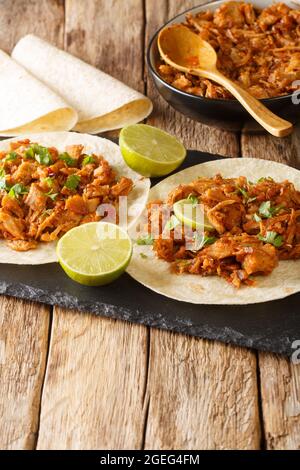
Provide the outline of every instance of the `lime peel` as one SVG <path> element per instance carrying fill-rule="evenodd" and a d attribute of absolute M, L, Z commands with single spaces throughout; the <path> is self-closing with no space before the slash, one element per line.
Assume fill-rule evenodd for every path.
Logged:
<path fill-rule="evenodd" d="M 132 243 L 126 231 L 118 226 L 105 222 L 92 222 L 74 228 L 67 232 L 59 241 L 57 245 L 57 254 L 59 262 L 66 273 L 71 279 L 81 284 L 91 286 L 98 286 L 107 284 L 118 278 L 126 269 L 130 261 L 132 254 Z"/>
<path fill-rule="evenodd" d="M 183 162 L 186 157 L 186 150 L 182 144 L 174 137 L 163 131 L 155 127 L 143 124 L 135 124 L 123 128 L 120 134 L 119 145 L 124 159 L 128 166 L 140 174 L 146 177 L 155 177 L 164 176 L 172 172 Z"/>

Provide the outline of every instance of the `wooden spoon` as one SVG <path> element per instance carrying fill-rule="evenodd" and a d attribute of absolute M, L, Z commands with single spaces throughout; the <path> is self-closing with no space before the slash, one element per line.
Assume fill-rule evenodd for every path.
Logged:
<path fill-rule="evenodd" d="M 238 85 L 226 77 L 217 70 L 217 54 L 211 45 L 207 42 L 203 40 L 199 36 L 183 25 L 178 24 L 165 28 L 159 33 L 158 40 L 158 45 L 159 51 L 163 60 L 174 68 L 187 73 L 210 79 L 224 86 L 242 105 L 252 116 L 260 124 L 271 134 L 277 137 L 282 137 L 291 133 L 293 129 L 293 124 L 275 115 L 259 101 Z"/>

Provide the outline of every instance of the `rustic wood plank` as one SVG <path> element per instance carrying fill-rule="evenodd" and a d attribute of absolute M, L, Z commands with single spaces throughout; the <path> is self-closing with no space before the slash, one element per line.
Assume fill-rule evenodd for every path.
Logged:
<path fill-rule="evenodd" d="M 278 138 L 265 134 L 249 134 L 245 132 L 242 134 L 241 143 L 241 150 L 242 156 L 247 157 L 260 158 L 268 160 L 272 160 L 298 168 L 300 168 L 300 126 L 297 125 L 293 134 L 290 136 L 283 138 Z"/>
<path fill-rule="evenodd" d="M 66 22 L 65 49 L 69 52 L 122 81 L 131 87 L 143 93 L 145 92 L 143 73 L 144 20 L 143 9 L 143 0 L 137 0 L 109 2 L 105 0 L 94 0 L 87 3 L 80 0 L 66 0 L 65 10 Z M 119 130 L 103 133 L 105 137 L 118 138 Z"/>
<path fill-rule="evenodd" d="M 1 337 L 2 341 L 1 345 L 0 386 L 1 390 L 0 399 L 0 448 L 5 449 L 34 449 L 38 427 L 41 391 L 45 369 L 45 365 L 48 341 L 48 329 L 50 321 L 50 308 L 38 304 L 28 303 L 12 299 L 0 297 Z M 64 0 L 43 1 L 37 0 L 16 0 L 12 2 L 8 0 L 0 0 L 0 48 L 9 53 L 17 41 L 25 34 L 34 33 L 58 45 L 62 45 L 64 26 Z"/>
<path fill-rule="evenodd" d="M 43 396 L 38 449 L 90 449 L 103 448 L 126 449 L 142 447 L 145 414 L 144 403 L 145 384 L 147 369 L 147 329 L 142 327 L 62 310 L 57 308 L 54 315 L 49 363 Z M 144 91 L 143 74 L 143 15 L 142 0 L 131 0 L 126 2 L 108 2 L 104 0 L 96 0 L 87 4 L 79 0 L 67 0 L 65 5 L 66 23 L 65 47 L 68 51 L 120 79 L 140 91 Z M 120 16 L 120 5 L 123 12 Z"/>
<path fill-rule="evenodd" d="M 167 131 L 179 137 L 188 148 L 195 149 L 228 156 L 236 156 L 239 152 L 239 137 L 234 133 L 217 129 L 192 121 L 186 117 L 175 111 L 160 97 L 149 74 L 146 73 L 147 81 L 148 96 L 152 99 L 155 104 L 152 116 L 148 119 L 148 123 L 155 126 L 161 127 Z M 149 43 L 150 39 L 157 29 L 164 24 L 167 20 L 188 9 L 205 2 L 197 0 L 166 0 L 160 3 L 158 8 L 158 2 L 154 0 L 146 0 L 146 19 L 147 23 L 146 30 L 146 45 Z"/>
<path fill-rule="evenodd" d="M 49 309 L 43 306 L 2 296 L 0 300 L 0 381 L 0 449 L 34 449 L 37 435 L 39 416 L 40 399 L 45 367 L 48 338 L 49 314 Z"/>
<path fill-rule="evenodd" d="M 142 444 L 145 415 L 144 400 L 147 364 L 147 331 L 145 327 L 131 325 L 127 323 L 85 315 L 56 308 L 54 313 L 49 358 L 43 395 L 38 445 L 38 449 L 140 449 Z"/>
<path fill-rule="evenodd" d="M 228 346 L 215 342 L 193 339 L 188 337 L 152 330 L 149 368 L 148 391 L 150 398 L 149 414 L 145 444 L 146 449 L 179 449 L 183 450 L 200 449 L 258 449 L 260 441 L 258 409 L 257 405 L 256 360 L 255 355 L 244 349 Z"/>
<path fill-rule="evenodd" d="M 294 365 L 287 359 L 274 355 L 261 353 L 259 357 L 260 377 L 262 401 L 262 406 L 265 434 L 266 448 L 272 450 L 293 450 L 300 449 L 300 397 L 299 393 L 300 387 L 300 365 Z"/>
<path fill-rule="evenodd" d="M 62 45 L 64 29 L 64 0 L 13 0 L 0 0 L 0 48 L 10 54 L 10 52 L 18 40 L 23 36 L 30 33 L 35 34 L 59 46 Z"/>

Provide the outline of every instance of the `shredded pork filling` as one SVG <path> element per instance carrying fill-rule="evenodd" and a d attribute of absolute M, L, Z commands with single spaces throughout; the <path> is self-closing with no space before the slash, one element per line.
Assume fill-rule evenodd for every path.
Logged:
<path fill-rule="evenodd" d="M 240 2 L 227 2 L 214 12 L 204 11 L 194 15 L 189 14 L 186 18 L 186 25 L 201 37 L 212 45 L 217 52 L 219 69 L 226 76 L 236 82 L 258 99 L 274 97 L 291 93 L 299 88 L 295 81 L 300 79 L 300 10 L 290 8 L 283 3 L 273 4 L 262 10 L 257 9 L 251 4 Z M 208 80 L 179 72 L 162 61 L 158 65 L 158 70 L 162 78 L 170 84 L 179 89 L 189 93 L 208 98 L 221 99 L 234 98 L 224 87 Z"/>
<path fill-rule="evenodd" d="M 219 174 L 213 178 L 206 179 L 200 178 L 187 185 L 180 185 L 171 192 L 165 205 L 163 201 L 153 201 L 148 204 L 148 219 L 147 230 L 150 234 L 159 227 L 159 235 L 154 242 L 153 248 L 158 258 L 172 263 L 172 270 L 179 274 L 184 273 L 198 274 L 203 276 L 218 275 L 239 289 L 242 284 L 254 285 L 253 275 L 268 275 L 276 268 L 279 260 L 300 259 L 300 193 L 290 181 L 277 182 L 267 176 L 254 183 L 249 181 L 244 177 L 225 179 Z M 166 232 L 165 212 L 174 217 L 173 206 L 176 201 L 191 198 L 202 206 L 209 221 L 214 229 L 199 234 L 194 230 L 190 233 L 186 233 L 186 227 L 182 224 L 178 224 Z M 187 241 L 202 236 L 201 248 L 192 251 L 188 248 Z"/>
<path fill-rule="evenodd" d="M 12 249 L 18 251 L 26 251 L 36 248 L 39 242 L 50 242 L 55 240 L 72 228 L 81 224 L 100 220 L 102 218 L 95 212 L 100 204 L 111 204 L 118 210 L 118 201 L 120 196 L 127 196 L 133 187 L 133 182 L 124 176 L 118 180 L 115 173 L 103 156 L 97 155 L 85 155 L 83 145 L 66 146 L 65 152 L 60 153 L 55 147 L 47 148 L 27 140 L 11 143 L 8 151 L 0 153 L 0 238 L 5 239 L 8 246 Z"/>

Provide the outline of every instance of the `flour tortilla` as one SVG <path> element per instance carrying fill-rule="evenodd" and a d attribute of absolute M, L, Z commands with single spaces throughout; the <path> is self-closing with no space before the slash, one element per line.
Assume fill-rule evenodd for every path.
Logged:
<path fill-rule="evenodd" d="M 177 275 L 170 272 L 170 263 L 158 259 L 150 246 L 139 246 L 134 243 L 134 251 L 128 272 L 134 279 L 156 292 L 173 299 L 196 304 L 249 304 L 269 301 L 285 297 L 300 291 L 300 260 L 281 261 L 271 275 L 265 276 L 257 276 L 257 285 L 253 287 L 244 287 L 236 289 L 218 276 L 204 277 L 189 274 Z M 247 158 L 239 159 L 230 158 L 222 160 L 200 164 L 182 171 L 166 179 L 151 189 L 148 200 L 166 200 L 168 193 L 180 184 L 188 183 L 199 177 L 212 177 L 219 172 L 225 177 L 232 177 L 245 176 L 251 181 L 257 181 L 259 178 L 269 176 L 280 182 L 286 179 L 294 183 L 296 188 L 300 190 L 300 172 L 284 165 L 264 160 Z M 131 232 L 132 238 L 136 239 L 136 234 Z M 133 228 L 139 227 L 137 222 Z"/>
<path fill-rule="evenodd" d="M 152 104 L 149 99 L 117 80 L 75 57 L 55 47 L 34 35 L 27 35 L 18 42 L 12 53 L 12 57 L 36 77 L 42 81 L 50 88 L 64 98 L 78 113 L 78 122 L 74 129 L 79 132 L 85 132 L 93 134 L 119 128 L 142 121 L 152 112 Z"/>
<path fill-rule="evenodd" d="M 115 171 L 118 177 L 125 176 L 132 179 L 134 183 L 134 187 L 127 200 L 128 214 L 128 227 L 134 224 L 136 220 L 144 209 L 148 196 L 150 187 L 150 180 L 141 176 L 132 170 L 125 164 L 118 146 L 109 140 L 94 136 L 69 132 L 56 132 L 54 133 L 31 134 L 23 135 L 21 138 L 28 138 L 32 141 L 47 146 L 53 146 L 64 152 L 66 145 L 84 145 L 84 152 L 88 154 L 94 153 L 104 157 Z M 33 265 L 49 263 L 57 261 L 56 250 L 56 243 L 40 243 L 37 249 L 24 252 L 19 252 L 12 250 L 1 239 L 0 244 L 0 263 L 15 264 L 26 264 Z M 20 140 L 19 138 L 9 139 L 0 142 L 0 151 L 7 150 L 10 142 Z"/>
<path fill-rule="evenodd" d="M 13 136 L 28 132 L 39 132 L 69 130 L 77 123 L 77 112 L 73 109 L 59 96 L 34 77 L 8 56 L 7 54 L 0 50 L 0 101 L 1 105 L 0 122 L 0 136 Z"/>

